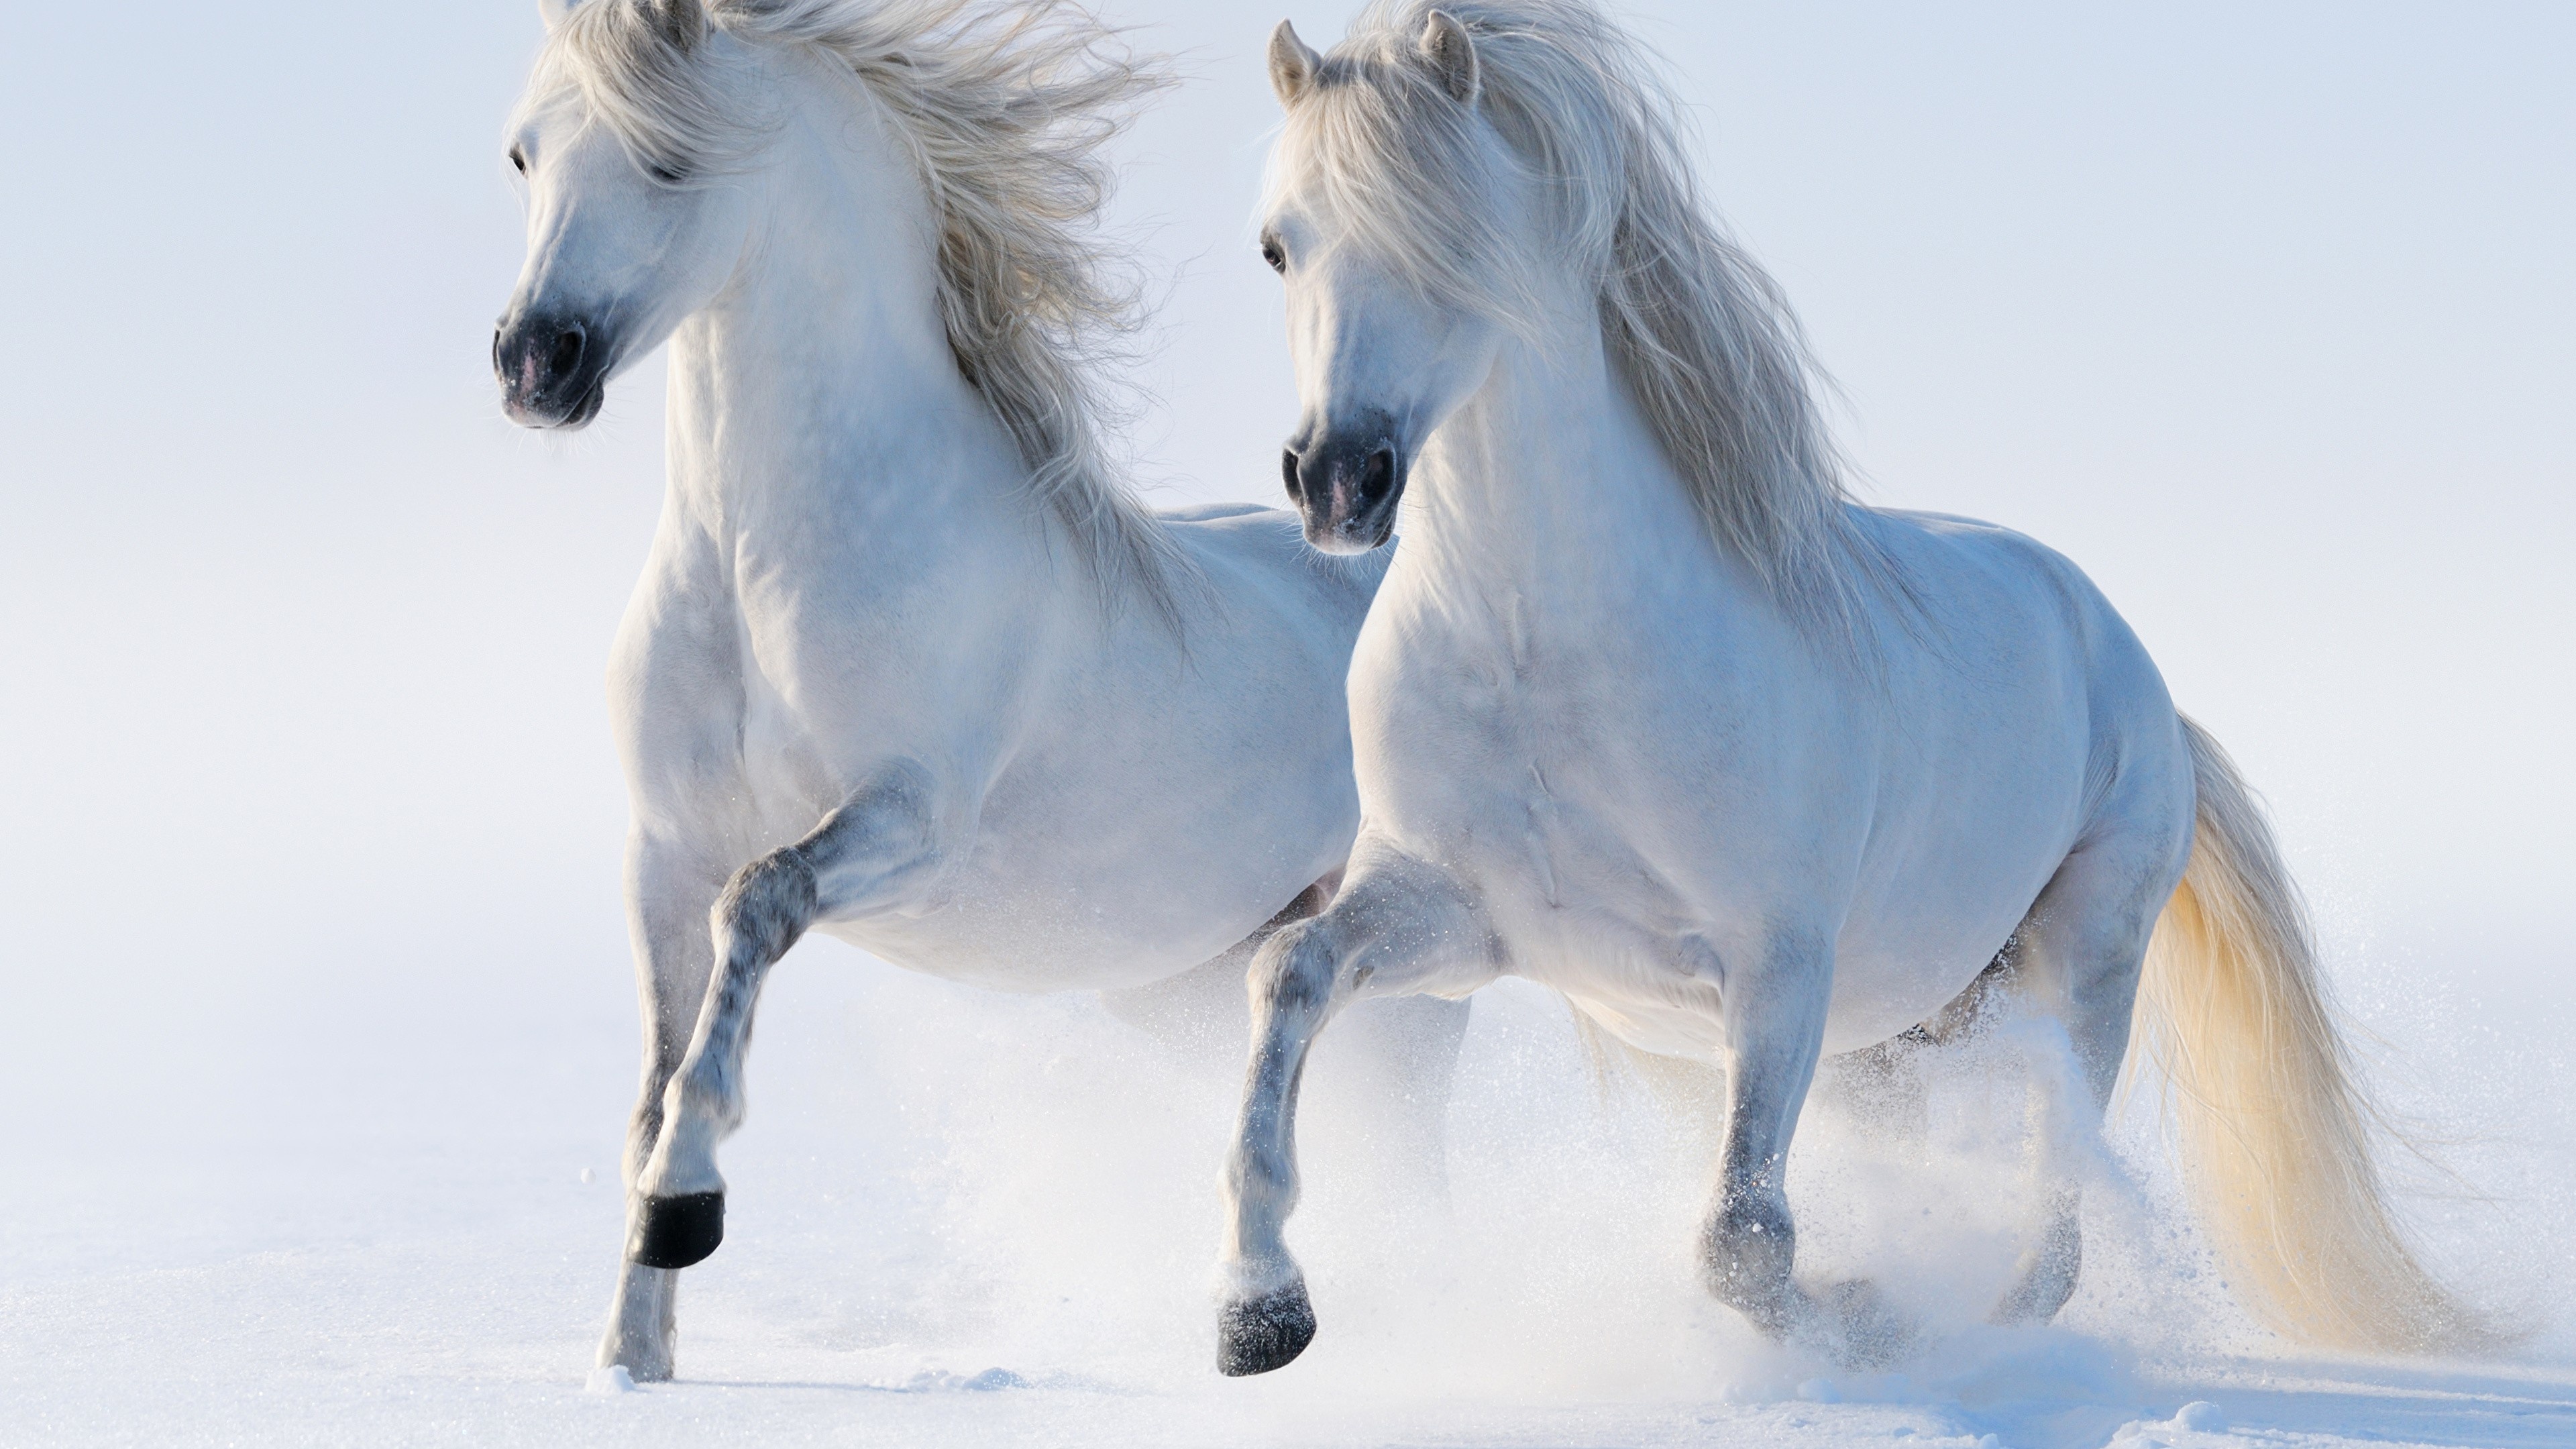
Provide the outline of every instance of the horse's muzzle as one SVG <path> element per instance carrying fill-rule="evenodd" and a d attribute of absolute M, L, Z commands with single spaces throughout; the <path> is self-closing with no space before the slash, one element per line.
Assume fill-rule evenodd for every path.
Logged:
<path fill-rule="evenodd" d="M 1306 539 L 1319 551 L 1338 554 L 1362 553 L 1383 545 L 1392 535 L 1407 471 L 1390 419 L 1370 418 L 1368 426 L 1319 438 L 1302 448 L 1292 445 L 1283 454 L 1283 483 L 1301 511 Z"/>
<path fill-rule="evenodd" d="M 503 321 L 494 334 L 494 367 L 502 387 L 504 409 L 513 421 L 532 428 L 577 429 L 592 420 L 603 405 L 609 348 L 581 319 L 564 313 L 534 313 Z"/>

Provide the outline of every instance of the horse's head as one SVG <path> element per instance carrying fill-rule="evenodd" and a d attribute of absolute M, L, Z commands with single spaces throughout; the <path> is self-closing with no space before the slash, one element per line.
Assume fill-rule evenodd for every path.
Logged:
<path fill-rule="evenodd" d="M 759 59 L 750 48 L 708 25 L 701 0 L 542 0 L 551 35 L 512 125 L 507 158 L 527 181 L 531 241 L 522 276 L 495 333 L 494 362 L 510 417 L 532 427 L 578 428 L 598 414 L 608 382 L 719 293 L 745 253 L 751 207 L 739 177 L 745 156 L 710 138 L 753 135 L 728 114 Z"/>
<path fill-rule="evenodd" d="M 1303 514 L 1307 539 L 1321 551 L 1344 553 L 1372 550 L 1389 539 L 1412 462 L 1426 437 L 1480 387 L 1518 315 L 1528 261 L 1539 247 L 1544 196 L 1529 169 L 1488 114 L 1475 36 L 1454 16 L 1433 8 L 1399 30 L 1362 31 L 1327 58 L 1308 48 L 1284 21 L 1270 39 L 1269 74 L 1289 117 L 1276 151 L 1261 241 L 1263 256 L 1286 280 L 1289 336 L 1302 413 L 1283 457 L 1284 484 Z"/>

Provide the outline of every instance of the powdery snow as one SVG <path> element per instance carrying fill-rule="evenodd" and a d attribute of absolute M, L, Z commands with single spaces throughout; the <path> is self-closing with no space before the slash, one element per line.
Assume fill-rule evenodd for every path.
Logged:
<path fill-rule="evenodd" d="M 733 1190 L 727 1246 L 684 1280 L 679 1383 L 639 1386 L 590 1368 L 621 1230 L 614 1160 L 633 1050 L 613 1012 L 531 1019 L 447 1050 L 391 1029 L 284 1056 L 265 1096 L 182 1132 L 109 1121 L 0 1185 L 0 1444 L 47 1444 L 1618 1445 L 2279 1446 L 2576 1444 L 2576 1362 L 2549 1312 L 2568 1260 L 2538 1192 L 2567 1179 L 2564 1148 L 2465 1149 L 2469 1168 L 2524 1163 L 2490 1204 L 2424 1198 L 2444 1265 L 2535 1325 L 2508 1364 L 2331 1363 L 2295 1354 L 2246 1325 L 2226 1302 L 2153 1167 L 2107 1176 L 2089 1203 L 2087 1282 L 2057 1328 L 2003 1331 L 1977 1324 L 2010 1262 L 2016 1206 L 2008 1071 L 1966 1070 L 1941 1088 L 1928 1151 L 1877 1142 L 1820 1105 L 1810 1113 L 1791 1187 L 1816 1272 L 1867 1272 L 1924 1324 L 1918 1353 L 1892 1373 L 1853 1373 L 1763 1344 L 1694 1287 L 1686 1257 L 1704 1162 L 1690 1132 L 1636 1091 L 1593 1092 L 1553 1000 L 1517 986 L 1485 993 L 1458 1084 L 1446 1207 L 1405 1164 L 1380 1161 L 1355 1065 L 1318 1051 L 1304 1147 L 1312 1193 L 1290 1232 L 1306 1259 L 1324 1332 L 1304 1360 L 1268 1378 L 1229 1382 L 1211 1370 L 1215 1185 L 1233 1090 L 1226 1069 L 1178 1060 L 1081 999 L 1008 999 L 906 976 L 829 945 L 802 949 L 777 978 L 751 1062 L 752 1122 L 722 1156 Z"/>

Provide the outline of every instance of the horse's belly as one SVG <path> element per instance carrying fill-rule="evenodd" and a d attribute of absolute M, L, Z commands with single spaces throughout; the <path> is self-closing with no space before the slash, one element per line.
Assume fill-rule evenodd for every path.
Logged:
<path fill-rule="evenodd" d="M 1392 769 L 1375 807 L 1437 853 L 1479 892 L 1513 973 L 1563 991 L 1605 1028 L 1639 1050 L 1706 1057 L 1725 1050 L 1721 984 L 1762 923 L 1804 911 L 1837 934 L 1823 1050 L 1835 1054 L 1872 1046 L 1936 1016 L 1991 962 L 2070 849 L 2081 821 L 2083 748 L 2079 734 L 2062 742 L 1946 754 L 1932 784 L 1908 799 L 1867 854 L 1857 879 L 1803 873 L 1782 863 L 1831 858 L 1816 842 L 1849 834 L 1821 804 L 1807 816 L 1708 805 L 1726 791 L 1634 791 L 1565 754 L 1461 751 L 1452 736 L 1448 770 Z M 1637 752 L 1603 749 L 1595 755 L 1622 759 Z"/>
<path fill-rule="evenodd" d="M 1940 787 L 1917 799 L 1907 818 L 1893 822 L 1857 880 L 1840 935 L 1825 1049 L 1835 1053 L 1867 1047 L 1927 1021 L 1951 1002 L 1994 960 L 2071 850 L 2083 827 L 2084 736 L 2071 725 L 2056 730 L 2036 729 L 2011 752 L 1988 760 L 1966 750 L 1949 757 Z"/>
<path fill-rule="evenodd" d="M 2006 905 L 2007 895 L 1990 895 L 1981 910 L 1973 903 L 1946 901 L 1939 918 L 1917 917 L 1897 932 L 1881 932 L 1873 922 L 1846 932 L 1838 947 L 1832 996 L 1825 1029 L 1824 1051 L 1830 1055 L 1868 1048 L 1931 1020 L 1960 995 L 1994 959 L 2030 904 Z"/>
<path fill-rule="evenodd" d="M 879 916 L 861 920 L 818 924 L 815 929 L 904 968 L 984 988 L 1021 993 L 1120 989 L 1166 978 L 1221 953 L 1222 947 L 1201 951 L 1149 939 L 1077 904 L 1010 902 L 982 895 L 953 902 L 917 917 Z"/>

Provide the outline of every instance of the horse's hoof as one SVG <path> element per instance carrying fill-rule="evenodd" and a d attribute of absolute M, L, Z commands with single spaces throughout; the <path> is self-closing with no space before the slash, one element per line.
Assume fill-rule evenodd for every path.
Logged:
<path fill-rule="evenodd" d="M 703 1261 L 715 1251 L 723 1239 L 723 1193 L 719 1191 L 642 1199 L 628 1253 L 629 1260 L 640 1266 L 662 1269 L 684 1269 Z"/>
<path fill-rule="evenodd" d="M 1317 1325 L 1303 1282 L 1293 1280 L 1287 1287 L 1255 1298 L 1227 1303 L 1220 1318 L 1219 1368 L 1226 1376 L 1247 1376 L 1273 1371 L 1295 1360 L 1313 1339 Z"/>

